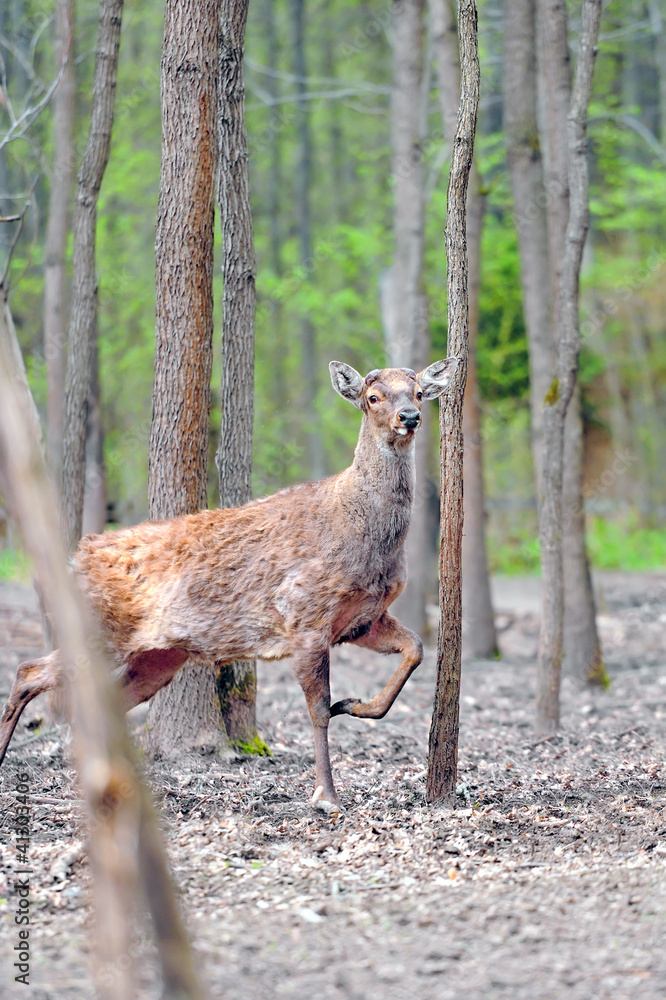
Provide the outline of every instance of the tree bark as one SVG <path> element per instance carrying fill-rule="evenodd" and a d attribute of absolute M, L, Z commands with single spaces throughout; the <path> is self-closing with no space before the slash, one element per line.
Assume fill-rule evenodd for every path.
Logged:
<path fill-rule="evenodd" d="M 166 998 L 201 999 L 193 959 L 178 910 L 150 798 L 140 779 L 121 712 L 117 688 L 112 683 L 112 671 L 99 655 L 99 641 L 66 567 L 64 548 L 58 537 L 56 497 L 45 468 L 23 384 L 22 371 L 9 349 L 13 342 L 5 308 L 0 313 L 0 473 L 9 485 L 12 506 L 17 514 L 26 548 L 30 554 L 61 640 L 63 663 L 73 665 L 65 670 L 80 779 L 87 807 L 89 831 L 88 851 L 94 878 L 96 919 L 98 995 L 105 1000 L 122 1000 L 135 995 L 136 979 L 132 963 L 126 960 L 134 948 L 133 930 L 139 883 L 143 885 L 154 923 Z"/>
<path fill-rule="evenodd" d="M 84 499 L 82 522 L 82 534 L 99 533 L 103 531 L 107 521 L 107 488 L 104 458 L 104 432 L 101 409 L 101 390 L 99 374 L 99 354 L 96 334 L 95 333 L 91 364 L 91 376 L 86 437 L 86 465 Z"/>
<path fill-rule="evenodd" d="M 156 278 L 157 300 L 155 366 L 149 460 L 149 514 L 154 520 L 191 513 L 207 507 L 207 467 L 213 331 L 213 296 L 212 292 L 215 178 L 217 162 L 217 105 L 219 2 L 202 5 L 193 0 L 167 0 L 161 70 L 162 112 L 162 160 L 156 234 Z M 199 746 L 223 747 L 226 743 L 219 707 L 214 670 L 186 665 L 168 686 L 152 699 L 147 719 L 149 747 L 169 755 Z"/>
<path fill-rule="evenodd" d="M 538 0 L 537 11 L 539 65 L 543 96 L 542 100 L 544 112 L 541 131 L 543 138 L 545 171 L 546 211 L 548 230 L 551 292 L 553 305 L 554 345 L 559 340 L 561 325 L 559 296 L 569 210 L 569 195 L 567 125 L 571 94 L 566 8 L 563 0 Z M 583 432 L 579 393 L 576 388 L 572 405 L 568 408 L 564 427 L 563 524 L 564 621 L 563 648 L 565 666 L 570 674 L 581 683 L 607 683 L 596 625 L 596 611 L 585 541 L 585 521 L 583 503 Z"/>
<path fill-rule="evenodd" d="M 45 241 L 43 331 L 47 376 L 47 463 L 54 481 L 60 484 L 64 414 L 65 362 L 67 307 L 66 245 L 70 224 L 70 212 L 75 171 L 74 126 L 76 99 L 76 85 L 74 61 L 74 0 L 55 0 L 55 45 L 56 63 L 61 69 L 61 78 L 53 96 L 53 134 L 54 150 L 47 226 Z"/>
<path fill-rule="evenodd" d="M 73 294 L 69 334 L 65 402 L 65 426 L 63 446 L 61 513 L 62 528 L 66 549 L 70 551 L 74 549 L 81 535 L 85 473 L 86 426 L 92 352 L 97 318 L 97 285 L 95 261 L 95 237 L 98 195 L 109 155 L 113 120 L 118 53 L 123 5 L 123 0 L 101 0 L 90 129 L 83 161 L 78 175 L 73 248 Z"/>
<path fill-rule="evenodd" d="M 467 199 L 467 232 L 469 311 L 469 354 L 467 382 L 463 404 L 464 478 L 464 515 L 465 529 L 462 546 L 463 584 L 463 638 L 465 651 L 476 657 L 495 657 L 498 653 L 486 552 L 481 413 L 476 362 L 476 345 L 479 323 L 479 298 L 481 274 L 481 239 L 485 201 L 478 172 L 472 164 Z M 440 102 L 444 137 L 452 147 L 456 124 L 455 115 L 460 93 L 460 73 L 456 26 L 452 8 L 448 0 L 429 0 L 430 22 L 435 58 L 438 68 Z"/>
<path fill-rule="evenodd" d="M 463 471 L 464 520 L 465 528 L 462 544 L 462 582 L 463 634 L 465 651 L 474 657 L 495 658 L 499 652 L 492 604 L 485 537 L 485 520 L 481 412 L 476 357 L 476 347 L 479 325 L 479 300 L 481 272 L 481 241 L 485 201 L 478 174 L 473 165 L 470 177 L 467 200 L 468 308 L 469 348 L 468 367 L 462 417 L 464 450 Z"/>
<path fill-rule="evenodd" d="M 424 0 L 394 0 L 394 70 L 391 106 L 392 154 L 392 173 L 394 197 L 394 259 L 388 280 L 389 307 L 385 312 L 385 334 L 389 364 L 421 370 L 429 362 L 429 335 L 426 297 L 423 282 L 423 266 L 425 235 L 425 208 L 422 148 L 425 136 L 423 106 L 428 97 L 429 87 L 424 87 Z M 427 482 L 429 441 L 427 414 L 416 441 L 417 490 L 406 548 L 408 573 L 407 586 L 395 605 L 395 613 L 407 626 L 423 636 L 427 630 L 426 603 L 428 575 L 428 523 Z"/>
<path fill-rule="evenodd" d="M 462 627 L 461 560 L 463 517 L 463 462 L 462 411 L 468 364 L 468 268 L 466 238 L 466 208 L 468 181 L 472 162 L 479 100 L 479 68 L 476 6 L 474 0 L 458 0 L 458 29 L 461 75 L 460 106 L 453 148 L 447 200 L 446 243 L 448 310 L 448 355 L 458 357 L 459 361 L 454 381 L 449 391 L 440 402 L 441 479 L 440 606 L 436 687 L 430 736 L 426 797 L 428 802 L 441 801 L 452 805 L 455 801 L 457 774 Z"/>
<path fill-rule="evenodd" d="M 223 0 L 218 105 L 219 177 L 218 187 L 223 239 L 223 272 L 224 282 L 222 352 L 221 430 L 217 459 L 221 507 L 233 507 L 245 503 L 252 498 L 251 484 L 254 388 L 255 261 L 249 179 L 248 149 L 244 102 L 243 57 L 248 0 Z M 254 744 L 256 740 L 256 666 L 254 661 L 238 661 L 230 665 L 218 664 L 217 691 L 228 737 L 235 743 Z"/>
<path fill-rule="evenodd" d="M 543 165 L 537 119 L 536 28 L 535 0 L 506 0 L 504 7 L 504 130 L 514 206 L 514 216 L 519 242 L 523 303 L 529 350 L 531 423 L 536 490 L 540 506 L 543 444 L 543 402 L 555 373 L 556 358 L 552 322 L 551 296 L 546 292 L 550 287 L 548 232 L 544 193 Z"/>
<path fill-rule="evenodd" d="M 310 114 L 306 94 L 305 25 L 305 0 L 291 0 L 295 84 L 297 96 L 297 121 L 298 153 L 295 196 L 297 212 L 297 225 L 299 244 L 300 264 L 306 277 L 312 266 L 310 197 L 312 166 L 312 141 L 310 127 Z M 316 479 L 324 475 L 323 455 L 316 403 L 318 377 L 314 326 L 307 314 L 301 320 L 303 361 L 303 401 L 307 434 L 308 462 L 311 476 Z"/>
<path fill-rule="evenodd" d="M 659 135 L 662 146 L 666 145 L 666 32 L 664 22 L 665 18 L 660 6 L 660 0 L 649 0 L 649 9 L 651 25 L 654 38 L 655 68 L 657 73 L 658 83 L 659 111 Z"/>
<path fill-rule="evenodd" d="M 588 196 L 586 126 L 602 0 L 583 0 L 583 24 L 567 131 L 568 167 L 570 206 L 558 296 L 560 331 L 558 346 L 558 376 L 553 382 L 545 401 L 543 476 L 543 499 L 540 518 L 543 599 L 537 675 L 537 729 L 542 732 L 550 732 L 559 726 L 559 691 L 562 650 L 563 589 L 562 537 L 562 506 L 564 431 L 566 412 L 575 387 L 580 341 L 578 314 L 578 287 L 581 261 L 589 219 Z"/>

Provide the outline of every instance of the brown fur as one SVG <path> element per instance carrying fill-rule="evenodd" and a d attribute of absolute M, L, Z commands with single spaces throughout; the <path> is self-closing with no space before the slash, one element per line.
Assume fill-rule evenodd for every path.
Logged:
<path fill-rule="evenodd" d="M 74 562 L 74 573 L 97 618 L 107 649 L 124 672 L 121 678 L 128 708 L 144 701 L 169 682 L 186 660 L 229 662 L 239 659 L 293 657 L 294 672 L 304 691 L 315 731 L 317 799 L 337 805 L 328 756 L 327 729 L 331 715 L 344 713 L 377 718 L 385 714 L 423 654 L 420 640 L 386 611 L 405 584 L 404 542 L 408 527 L 414 488 L 413 440 L 415 427 L 404 427 L 420 419 L 421 395 L 432 398 L 443 391 L 456 365 L 440 361 L 417 376 L 404 369 L 377 370 L 363 380 L 352 368 L 334 362 L 331 367 L 334 388 L 364 412 L 353 464 L 336 476 L 299 485 L 236 509 L 214 510 L 82 538 Z M 329 646 L 348 641 L 385 653 L 403 652 L 403 661 L 386 688 L 366 706 L 352 698 L 330 707 Z M 0 762 L 22 709 L 32 697 L 57 683 L 58 653 L 21 665 L 0 725 Z"/>

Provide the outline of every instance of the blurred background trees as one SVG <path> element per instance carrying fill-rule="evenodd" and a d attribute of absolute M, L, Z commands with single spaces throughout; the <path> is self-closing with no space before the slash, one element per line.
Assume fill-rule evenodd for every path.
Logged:
<path fill-rule="evenodd" d="M 353 413 L 337 402 L 321 372 L 334 356 L 365 370 L 388 363 L 379 288 L 395 257 L 394 218 L 397 177 L 391 103 L 396 26 L 391 2 L 256 0 L 249 5 L 245 69 L 247 124 L 257 267 L 256 359 L 253 491 L 256 496 L 315 474 L 337 471 L 348 462 L 357 431 Z M 588 544 L 593 565 L 631 569 L 666 563 L 666 534 L 661 530 L 666 482 L 660 437 L 666 411 L 666 280 L 666 76 L 663 0 L 618 0 L 603 15 L 590 118 L 591 227 L 583 259 L 581 310 L 583 346 L 580 383 Z M 160 170 L 160 65 L 164 4 L 126 3 L 120 51 L 112 147 L 98 205 L 97 242 L 100 414 L 109 521 L 132 524 L 148 516 L 147 477 L 155 330 L 154 245 Z M 488 561 L 493 572 L 537 572 L 539 563 L 530 406 L 530 371 L 517 226 L 548 208 L 515 181 L 515 157 L 539 148 L 537 134 L 516 133 L 502 34 L 516 0 L 480 4 L 481 108 L 475 156 L 486 204 L 481 239 L 477 355 L 486 496 Z M 43 307 L 49 201 L 59 179 L 55 103 L 23 135 L 0 150 L 0 213 L 11 216 L 18 197 L 38 181 L 8 273 L 9 298 L 31 385 L 43 417 L 58 410 L 47 389 L 59 376 L 50 372 Z M 438 99 L 436 57 L 427 9 L 422 39 L 422 98 L 414 111 L 425 202 L 422 290 L 427 306 L 431 358 L 445 356 L 446 308 L 441 236 L 449 145 Z M 17 0 L 0 12 L 3 90 L 17 116 L 52 82 L 63 53 L 62 29 L 53 24 L 55 5 Z M 83 0 L 76 5 L 72 50 L 75 54 L 76 98 L 72 144 L 78 168 L 89 124 L 97 17 L 96 4 Z M 208 483 L 209 505 L 219 502 L 214 458 L 220 421 L 221 308 L 215 308 Z M 580 32 L 580 7 L 568 7 L 568 47 L 575 56 Z M 435 550 L 437 497 L 423 500 L 430 514 L 424 533 Z M 215 303 L 222 304 L 221 240 L 216 238 Z M 17 558 L 8 546 L 0 551 L 0 572 L 12 572 Z M 435 472 L 437 450 L 433 425 L 425 460 Z M 9 126 L 7 99 L 2 100 L 2 134 Z M 436 580 L 428 579 L 428 601 L 436 598 Z M 71 270 L 71 234 L 64 254 Z M 0 238 L 11 239 L 9 224 Z"/>

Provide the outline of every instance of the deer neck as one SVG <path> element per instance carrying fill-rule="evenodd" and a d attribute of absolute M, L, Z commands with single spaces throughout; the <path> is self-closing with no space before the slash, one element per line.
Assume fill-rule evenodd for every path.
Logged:
<path fill-rule="evenodd" d="M 367 511 L 371 534 L 381 533 L 383 544 L 394 547 L 404 542 L 409 525 L 415 488 L 415 463 L 414 440 L 394 448 L 373 431 L 368 417 L 364 414 L 353 462 L 350 468 L 359 495 L 359 506 Z"/>

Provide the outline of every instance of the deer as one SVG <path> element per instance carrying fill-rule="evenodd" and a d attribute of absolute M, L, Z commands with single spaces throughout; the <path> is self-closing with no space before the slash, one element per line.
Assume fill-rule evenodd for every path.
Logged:
<path fill-rule="evenodd" d="M 118 670 L 124 706 L 128 711 L 164 688 L 187 661 L 205 665 L 258 658 L 269 661 L 290 657 L 293 672 L 304 693 L 314 733 L 315 771 L 314 807 L 328 811 L 341 809 L 330 765 L 328 729 L 331 718 L 344 714 L 363 719 L 382 719 L 423 657 L 423 641 L 388 611 L 406 584 L 405 544 L 415 491 L 414 443 L 424 401 L 441 396 L 452 381 L 459 361 L 449 358 L 429 365 L 418 374 L 407 368 L 374 369 L 363 377 L 347 363 L 332 361 L 329 366 L 333 389 L 363 413 L 352 465 L 334 476 L 289 487 L 236 508 L 207 510 L 162 521 L 152 521 L 82 538 L 72 562 L 75 578 L 94 615 L 103 645 Z M 384 654 L 401 653 L 401 661 L 384 688 L 367 703 L 351 697 L 332 704 L 329 678 L 330 648 L 347 642 Z M 0 721 L 0 765 L 23 710 L 36 695 L 63 685 L 65 668 L 58 649 L 20 664 Z"/>

